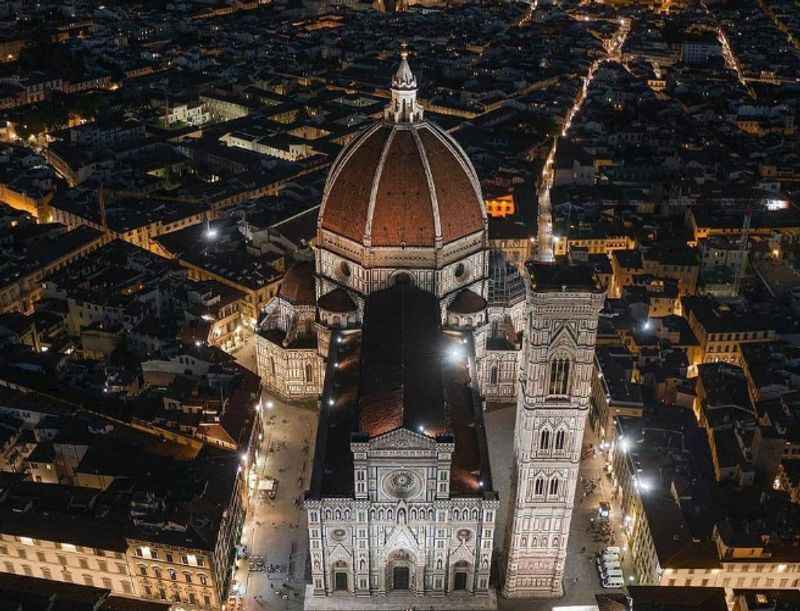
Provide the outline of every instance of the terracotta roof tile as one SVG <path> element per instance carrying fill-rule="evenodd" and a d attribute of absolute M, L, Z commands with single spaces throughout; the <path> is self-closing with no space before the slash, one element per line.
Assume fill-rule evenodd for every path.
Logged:
<path fill-rule="evenodd" d="M 346 291 L 340 288 L 337 288 L 319 298 L 318 303 L 319 308 L 331 312 L 350 312 L 355 311 L 357 307 Z"/>
<path fill-rule="evenodd" d="M 430 189 L 421 156 L 411 131 L 405 130 L 397 130 L 389 148 L 379 182 L 372 222 L 372 243 L 376 246 L 393 246 L 405 244 L 409 246 L 431 246 L 435 244 L 435 230 Z"/>
<path fill-rule="evenodd" d="M 352 146 L 358 147 L 345 164 L 332 186 L 324 206 L 322 224 L 324 228 L 358 242 L 362 241 L 366 224 L 371 191 L 376 169 L 387 138 L 392 131 L 388 126 L 379 129 L 363 140 L 357 139 Z"/>
<path fill-rule="evenodd" d="M 445 243 L 452 241 L 481 230 L 484 224 L 481 206 L 467 174 L 459 162 L 458 158 L 443 144 L 430 128 L 418 130 L 425 148 L 435 186 L 443 239 Z"/>
<path fill-rule="evenodd" d="M 486 308 L 487 302 L 484 298 L 469 289 L 464 289 L 457 294 L 455 298 L 448 307 L 448 311 L 459 314 L 470 314 L 478 312 Z"/>
<path fill-rule="evenodd" d="M 481 199 L 472 184 L 478 180 L 463 152 L 453 143 L 449 146 L 442 142 L 451 140 L 449 135 L 429 123 L 399 126 L 383 125 L 352 143 L 353 154 L 344 153 L 331 175 L 333 182 L 322 210 L 321 227 L 361 243 L 368 223 L 373 184 L 377 181 L 371 226 L 371 237 L 373 246 L 414 246 L 433 247 L 436 241 L 433 203 L 431 190 L 435 188 L 443 241 L 447 243 L 482 230 L 485 226 Z M 428 179 L 425 168 L 425 158 L 430 169 L 433 185 Z M 414 131 L 419 135 L 423 153 L 412 135 Z M 388 149 L 381 167 L 381 158 L 388 141 Z"/>
<path fill-rule="evenodd" d="M 293 265 L 286 273 L 280 285 L 279 296 L 293 305 L 314 305 L 316 300 L 316 293 L 314 273 L 314 267 L 312 263 L 308 262 L 304 262 Z"/>

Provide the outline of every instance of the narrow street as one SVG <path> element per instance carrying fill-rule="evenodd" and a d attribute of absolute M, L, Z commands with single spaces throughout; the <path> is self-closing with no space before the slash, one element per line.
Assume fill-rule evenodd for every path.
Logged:
<path fill-rule="evenodd" d="M 547 262 L 554 261 L 555 242 L 560 238 L 553 235 L 553 222 L 550 192 L 553 186 L 554 178 L 554 165 L 558 148 L 559 138 L 555 138 L 551 148 L 545 160 L 539 185 L 538 204 L 538 213 L 537 256 L 540 261 Z M 566 114 L 560 137 L 566 137 L 575 117 L 580 110 L 587 97 L 589 88 L 599 67 L 606 61 L 621 62 L 621 52 L 630 30 L 630 20 L 626 18 L 620 18 L 618 31 L 604 44 L 608 56 L 594 61 L 591 65 L 585 77 L 582 78 L 581 87 L 575 101 Z"/>
<path fill-rule="evenodd" d="M 260 453 L 264 458 L 258 463 L 260 482 L 270 478 L 277 480 L 277 490 L 274 500 L 270 499 L 266 491 L 256 492 L 252 498 L 241 541 L 247 547 L 247 556 L 238 560 L 235 578 L 236 584 L 234 590 L 240 600 L 234 602 L 233 608 L 254 611 L 265 609 L 285 611 L 302 609 L 306 556 L 306 523 L 302 501 L 312 466 L 312 456 L 318 416 L 314 410 L 285 403 L 264 393 L 262 400 L 265 433 Z M 251 570 L 251 564 L 258 565 L 258 570 Z"/>

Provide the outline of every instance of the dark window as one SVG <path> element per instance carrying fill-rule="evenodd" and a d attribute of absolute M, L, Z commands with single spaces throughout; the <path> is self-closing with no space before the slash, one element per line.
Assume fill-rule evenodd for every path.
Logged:
<path fill-rule="evenodd" d="M 560 430 L 556 433 L 555 440 L 555 447 L 558 451 L 564 449 L 565 443 L 566 433 L 564 430 Z"/>
<path fill-rule="evenodd" d="M 550 430 L 542 430 L 540 434 L 540 442 L 539 447 L 544 450 L 549 449 L 550 443 Z"/>
<path fill-rule="evenodd" d="M 347 591 L 348 587 L 348 576 L 346 572 L 335 572 L 335 591 Z"/>

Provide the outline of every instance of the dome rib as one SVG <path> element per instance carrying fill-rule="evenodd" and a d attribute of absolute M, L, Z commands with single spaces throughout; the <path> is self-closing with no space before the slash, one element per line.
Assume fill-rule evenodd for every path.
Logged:
<path fill-rule="evenodd" d="M 420 137 L 428 154 L 437 195 L 440 216 L 442 220 L 442 237 L 444 244 L 483 229 L 485 225 L 485 212 L 483 203 L 473 183 L 476 179 L 472 170 L 463 166 L 458 153 L 452 150 L 433 129 L 420 130 Z M 463 202 L 475 201 L 478 206 L 465 206 Z"/>
<path fill-rule="evenodd" d="M 384 146 L 384 134 L 391 133 L 391 128 L 378 123 L 375 129 L 369 129 L 364 137 L 353 142 L 348 155 L 343 158 L 335 174 L 330 177 L 328 194 L 324 199 L 319 222 L 321 227 L 360 243 L 363 240 L 371 201 L 371 189 L 377 169 L 373 162 Z"/>
<path fill-rule="evenodd" d="M 389 146 L 389 152 L 380 172 L 372 217 L 371 237 L 373 246 L 410 246 L 416 247 L 434 246 L 435 237 L 430 185 L 425 174 L 424 167 L 411 130 L 398 128 L 394 130 L 394 136 Z"/>
<path fill-rule="evenodd" d="M 439 209 L 438 198 L 436 192 L 435 184 L 431 170 L 427 152 L 421 141 L 418 131 L 414 129 L 413 135 L 425 172 L 431 198 L 434 226 L 435 242 L 438 247 L 442 242 L 442 238 L 441 221 Z"/>
<path fill-rule="evenodd" d="M 377 194 L 385 165 L 386 159 L 395 135 L 395 130 L 391 130 L 384 144 L 373 178 L 368 209 L 363 241 L 367 245 L 372 245 L 372 229 L 374 217 L 375 205 L 377 198 Z"/>
<path fill-rule="evenodd" d="M 368 129 L 345 148 L 334 163 L 326 185 L 318 226 L 321 231 L 327 231 L 368 247 L 391 247 L 439 248 L 448 243 L 486 229 L 486 215 L 475 170 L 462 150 L 449 134 L 427 121 L 396 123 L 383 121 Z"/>

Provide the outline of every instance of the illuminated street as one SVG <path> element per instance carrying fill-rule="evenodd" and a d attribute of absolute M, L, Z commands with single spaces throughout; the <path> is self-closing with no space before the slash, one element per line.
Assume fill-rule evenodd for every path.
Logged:
<path fill-rule="evenodd" d="M 539 216 L 538 233 L 538 250 L 545 261 L 554 261 L 555 243 L 560 237 L 553 235 L 553 217 L 550 193 L 554 178 L 553 166 L 558 150 L 559 139 L 555 138 L 544 163 L 538 191 Z M 574 103 L 567 112 L 561 131 L 561 137 L 566 137 L 572 124 L 573 119 L 582 107 L 597 70 L 604 62 L 611 61 L 619 62 L 622 48 L 630 30 L 630 19 L 620 18 L 618 31 L 605 46 L 607 57 L 595 60 L 591 65 L 586 76 L 582 78 L 580 89 Z M 587 20 L 582 17 L 581 21 Z"/>
<path fill-rule="evenodd" d="M 301 501 L 308 482 L 307 478 L 311 468 L 314 438 L 316 430 L 316 411 L 303 407 L 293 406 L 265 395 L 262 400 L 265 426 L 265 436 L 261 448 L 261 455 L 265 457 L 258 470 L 261 481 L 268 477 L 277 480 L 277 494 L 274 501 L 255 493 L 246 521 L 242 541 L 246 545 L 249 558 L 263 557 L 265 571 L 250 571 L 247 558 L 239 560 L 235 579 L 237 583 L 236 592 L 242 597 L 243 609 L 250 611 L 300 609 L 304 590 L 307 537 L 306 520 Z M 281 598 L 281 593 L 288 595 L 287 599 Z"/>

